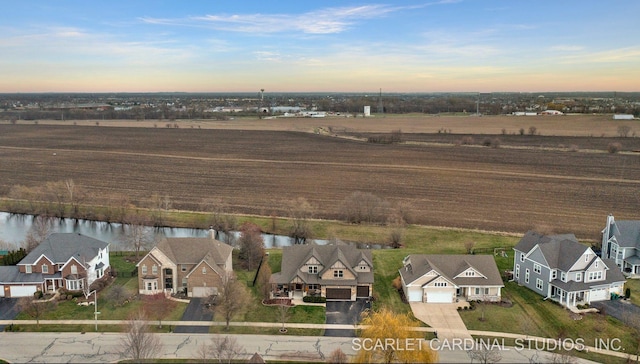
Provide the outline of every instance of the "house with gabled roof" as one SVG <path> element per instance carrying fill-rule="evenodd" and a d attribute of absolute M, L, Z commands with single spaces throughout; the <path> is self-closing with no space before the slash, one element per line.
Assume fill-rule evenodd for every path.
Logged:
<path fill-rule="evenodd" d="M 142 258 L 137 265 L 139 286 L 139 293 L 148 295 L 163 292 L 170 294 L 184 292 L 189 297 L 205 297 L 216 295 L 221 284 L 224 276 L 232 272 L 232 254 L 233 248 L 229 245 L 212 238 L 164 238 Z"/>
<path fill-rule="evenodd" d="M 358 249 L 351 245 L 342 244 L 332 245 L 319 245 L 311 242 L 311 244 L 283 247 L 281 268 L 280 272 L 272 274 L 271 279 L 274 296 L 281 296 L 293 298 L 314 295 L 325 297 L 330 300 L 348 300 L 353 301 L 359 298 L 369 298 L 372 294 L 374 280 L 373 273 L 373 262 L 371 250 L 365 249 Z"/>
<path fill-rule="evenodd" d="M 602 251 L 601 256 L 606 259 L 612 259 L 618 267 L 622 270 L 623 274 L 632 275 L 640 275 L 640 220 L 620 220 L 616 221 L 613 215 L 608 215 L 605 228 L 602 231 Z"/>
<path fill-rule="evenodd" d="M 433 255 L 415 254 L 404 257 L 403 266 L 399 271 L 404 294 L 408 302 L 441 303 L 453 303 L 461 299 L 489 301 L 496 302 L 501 300 L 501 290 L 504 285 L 493 256 L 487 255 Z"/>
<path fill-rule="evenodd" d="M 49 293 L 61 288 L 71 291 L 80 291 L 90 286 L 93 282 L 106 276 L 110 269 L 109 254 L 109 244 L 105 242 L 77 233 L 52 233 L 26 256 L 15 266 L 6 266 L 0 267 L 0 297 L 22 297 L 31 296 L 38 291 L 45 293 Z"/>
<path fill-rule="evenodd" d="M 559 302 L 565 306 L 574 306 L 581 304 L 612 299 L 612 295 L 622 295 L 625 279 L 620 270 L 613 260 L 600 258 L 589 246 L 581 244 L 573 234 L 551 235 L 543 235 L 529 230 L 514 248 L 514 279 L 518 284 L 523 285 L 546 298 L 552 299 Z"/>

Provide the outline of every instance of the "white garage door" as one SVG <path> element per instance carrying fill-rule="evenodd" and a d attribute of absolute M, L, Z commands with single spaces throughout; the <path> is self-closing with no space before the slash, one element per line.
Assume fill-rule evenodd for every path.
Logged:
<path fill-rule="evenodd" d="M 37 289 L 36 286 L 10 286 L 10 293 L 11 297 L 31 297 L 35 293 Z"/>
<path fill-rule="evenodd" d="M 590 301 L 597 301 L 608 300 L 609 298 L 607 294 L 607 290 L 603 288 L 599 289 L 592 289 L 590 292 Z"/>
<path fill-rule="evenodd" d="M 409 294 L 408 301 L 411 302 L 422 302 L 422 289 L 412 289 L 414 290 L 409 289 Z"/>
<path fill-rule="evenodd" d="M 217 288 L 215 287 L 193 287 L 192 293 L 192 297 L 209 297 L 209 296 L 217 294 Z"/>
<path fill-rule="evenodd" d="M 446 291 L 428 291 L 427 294 L 427 302 L 430 303 L 451 303 L 452 301 L 452 292 Z"/>
<path fill-rule="evenodd" d="M 4 297 L 4 286 L 2 285 L 0 285 L 0 297 Z"/>

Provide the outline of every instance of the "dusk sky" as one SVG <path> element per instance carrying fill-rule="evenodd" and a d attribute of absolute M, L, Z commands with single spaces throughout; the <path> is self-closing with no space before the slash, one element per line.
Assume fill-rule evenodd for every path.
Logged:
<path fill-rule="evenodd" d="M 470 0 L 360 2 L 348 1 L 119 1 L 36 1 L 3 1 L 0 16 L 0 92 L 152 92 L 156 91 L 213 92 L 257 91 L 262 88 L 269 92 L 318 92 L 322 91 L 387 92 L 608 91 L 640 91 L 640 0 L 564 0 L 560 1 Z"/>

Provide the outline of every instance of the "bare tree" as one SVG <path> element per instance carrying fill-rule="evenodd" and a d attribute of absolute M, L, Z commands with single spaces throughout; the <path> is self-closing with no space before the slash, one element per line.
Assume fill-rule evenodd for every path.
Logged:
<path fill-rule="evenodd" d="M 472 362 L 476 361 L 481 364 L 487 364 L 496 363 L 502 360 L 502 355 L 497 348 L 492 348 L 481 346 L 479 346 L 472 350 L 467 351 L 467 353 Z"/>
<path fill-rule="evenodd" d="M 172 203 L 170 198 L 168 195 L 162 196 L 155 194 L 151 196 L 151 201 L 152 217 L 154 226 L 158 227 L 164 225 L 164 220 L 166 212 L 171 209 Z"/>
<path fill-rule="evenodd" d="M 216 302 L 217 303 L 216 310 L 224 319 L 226 323 L 225 330 L 229 331 L 229 324 L 232 318 L 243 311 L 250 299 L 249 294 L 243 283 L 238 281 L 232 273 L 228 272 L 222 276 L 221 291 Z"/>
<path fill-rule="evenodd" d="M 33 297 L 23 297 L 18 300 L 18 307 L 20 311 L 26 314 L 32 318 L 36 320 L 37 327 L 39 327 L 39 321 L 45 313 L 54 309 L 55 307 L 55 301 L 40 301 Z"/>
<path fill-rule="evenodd" d="M 77 218 L 79 213 L 79 206 L 83 199 L 85 194 L 84 190 L 73 181 L 73 179 L 69 179 L 64 181 L 64 185 L 65 185 L 68 196 L 68 201 L 72 208 L 72 216 Z"/>
<path fill-rule="evenodd" d="M 403 238 L 404 232 L 403 228 L 399 226 L 396 226 L 391 229 L 389 236 L 389 241 L 392 248 L 396 249 L 401 247 Z"/>
<path fill-rule="evenodd" d="M 216 335 L 211 338 L 211 346 L 209 352 L 211 358 L 216 360 L 221 363 L 226 360 L 228 364 L 237 359 L 242 355 L 246 354 L 245 350 L 237 341 L 235 337 Z"/>
<path fill-rule="evenodd" d="M 150 317 L 158 321 L 158 328 L 162 328 L 162 319 L 174 310 L 177 304 L 176 302 L 167 298 L 164 293 L 158 293 L 151 295 L 144 295 L 144 298 L 143 298 L 146 316 Z"/>
<path fill-rule="evenodd" d="M 266 300 L 270 298 L 271 289 L 271 285 L 270 280 L 272 272 L 270 267 L 268 263 L 268 256 L 263 262 L 257 274 L 256 284 L 261 295 Z"/>
<path fill-rule="evenodd" d="M 43 242 L 51 233 L 53 229 L 53 223 L 51 218 L 45 217 L 40 215 L 35 217 L 24 241 L 23 245 L 26 251 L 30 252 Z"/>
<path fill-rule="evenodd" d="M 149 327 L 145 320 L 146 318 L 142 312 L 138 312 L 128 320 L 126 327 L 126 333 L 121 342 L 122 355 L 126 358 L 138 362 L 142 362 L 157 357 L 162 349 L 162 345 L 158 336 L 150 331 Z"/>
<path fill-rule="evenodd" d="M 631 127 L 628 125 L 619 125 L 617 129 L 618 135 L 621 137 L 628 137 L 628 136 L 631 131 Z"/>
<path fill-rule="evenodd" d="M 356 191 L 350 195 L 343 201 L 342 210 L 346 221 L 352 223 L 383 223 L 388 215 L 389 203 L 371 193 L 366 192 Z"/>
<path fill-rule="evenodd" d="M 327 358 L 327 363 L 333 363 L 340 364 L 349 363 L 349 359 L 345 353 L 339 348 L 336 348 L 335 350 L 331 352 L 329 356 Z"/>
<path fill-rule="evenodd" d="M 259 263 L 265 252 L 264 247 L 264 242 L 261 234 L 262 232 L 259 226 L 250 222 L 245 222 L 240 229 L 240 234 L 239 243 L 240 247 L 239 258 L 246 269 L 251 270 L 255 269 Z"/>
<path fill-rule="evenodd" d="M 129 249 L 135 251 L 135 257 L 137 261 L 141 251 L 149 249 L 155 242 L 152 228 L 143 225 L 143 220 L 139 215 L 128 216 L 126 220 L 128 224 L 125 228 L 122 239 L 122 244 Z"/>
<path fill-rule="evenodd" d="M 287 304 L 287 302 L 286 301 L 282 301 L 277 307 L 278 307 L 278 316 L 280 321 L 282 325 L 280 329 L 280 332 L 285 332 L 288 330 L 284 327 L 289 317 L 289 310 L 291 306 Z"/>
<path fill-rule="evenodd" d="M 225 237 L 225 243 L 230 244 L 232 243 L 229 232 L 236 229 L 238 224 L 237 220 L 235 216 L 224 213 L 224 210 L 226 205 L 223 201 L 216 199 L 209 199 L 205 201 L 205 208 L 211 212 L 210 224 L 212 229 L 215 231 L 215 239 L 221 240 L 220 237 L 220 233 L 223 233 Z"/>
<path fill-rule="evenodd" d="M 291 227 L 289 232 L 289 236 L 294 239 L 294 244 L 305 244 L 312 236 L 312 230 L 309 221 L 313 215 L 313 206 L 304 198 L 301 197 L 289 202 L 288 211 L 289 215 L 291 218 Z"/>
<path fill-rule="evenodd" d="M 466 250 L 467 254 L 473 254 L 473 249 L 476 244 L 476 242 L 471 240 L 464 242 L 464 246 Z"/>

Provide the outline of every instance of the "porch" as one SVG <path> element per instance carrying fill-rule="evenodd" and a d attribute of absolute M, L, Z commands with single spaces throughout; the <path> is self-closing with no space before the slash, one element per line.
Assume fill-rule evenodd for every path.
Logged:
<path fill-rule="evenodd" d="M 583 305 L 589 303 L 589 295 L 587 290 L 570 292 L 551 285 L 551 293 L 547 298 L 559 303 L 564 306 L 569 307 L 574 307 L 578 305 Z"/>
<path fill-rule="evenodd" d="M 308 296 L 322 296 L 322 291 L 321 286 L 317 284 L 291 283 L 289 284 L 273 284 L 271 294 L 271 298 L 288 298 L 296 300 L 302 300 L 303 297 Z"/>

